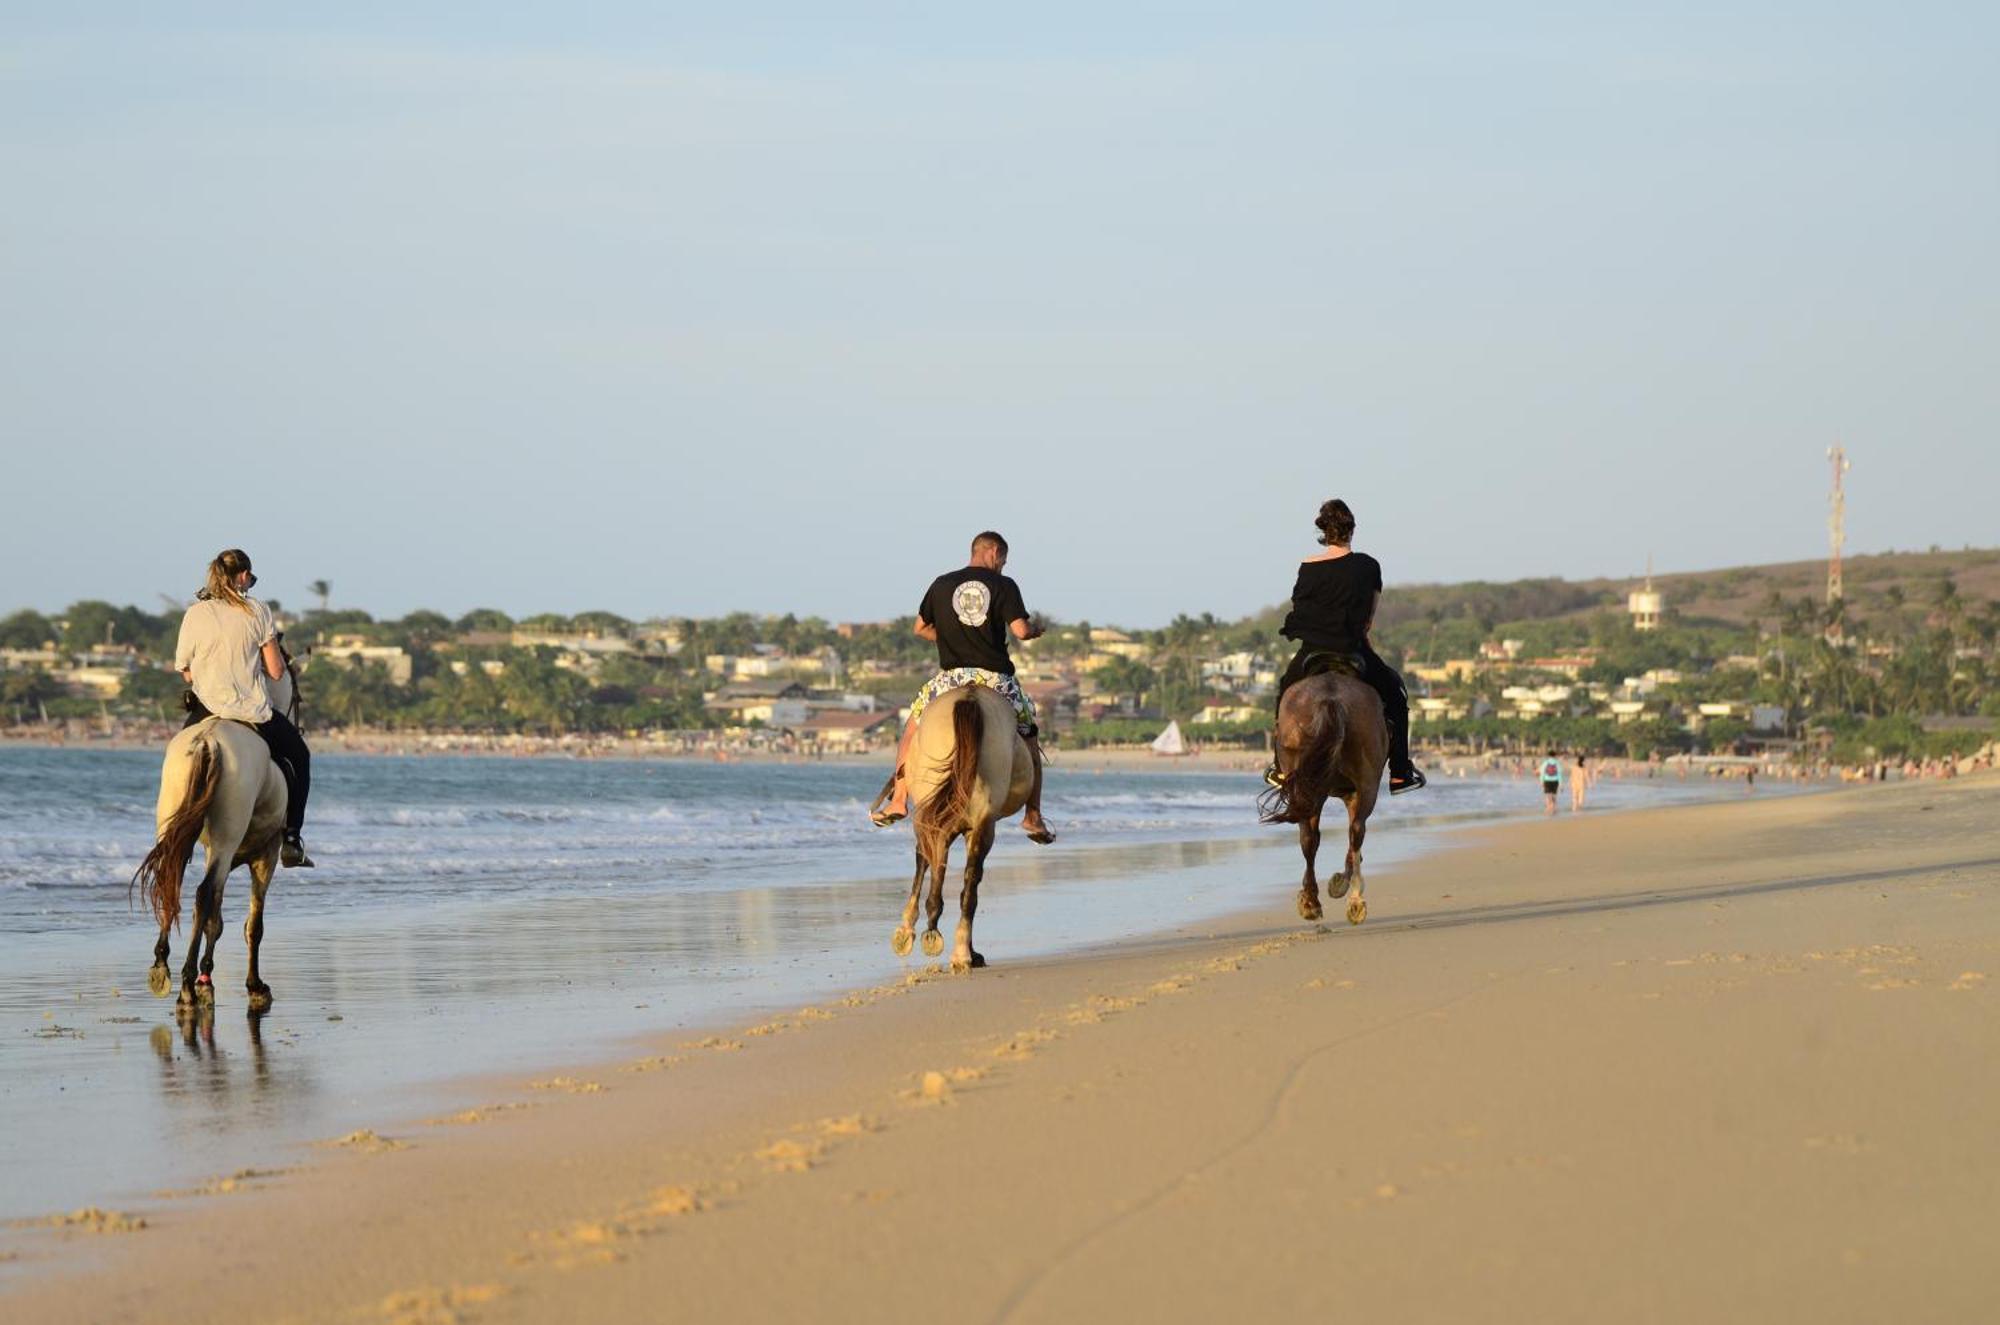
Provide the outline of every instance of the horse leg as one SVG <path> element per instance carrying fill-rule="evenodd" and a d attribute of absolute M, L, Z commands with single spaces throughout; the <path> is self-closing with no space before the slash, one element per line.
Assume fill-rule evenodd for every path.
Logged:
<path fill-rule="evenodd" d="M 892 949 L 896 956 L 905 956 L 910 952 L 914 937 L 914 929 L 921 891 L 929 865 L 920 839 L 915 850 L 915 869 L 909 898 L 903 911 L 901 921 L 892 937 Z"/>
<path fill-rule="evenodd" d="M 1301 820 L 1298 826 L 1301 851 L 1305 861 L 1305 868 L 1298 898 L 1298 910 L 1303 920 L 1314 921 L 1320 920 L 1323 914 L 1315 871 L 1316 854 L 1321 842 L 1320 815 L 1316 813 L 1308 819 Z"/>
<path fill-rule="evenodd" d="M 961 898 L 961 917 L 958 925 L 951 964 L 954 972 L 962 972 L 986 965 L 985 958 L 972 947 L 972 930 L 978 902 L 978 890 L 983 874 L 984 863 L 995 839 L 995 825 L 989 818 L 975 831 L 967 834 L 968 849 Z"/>
<path fill-rule="evenodd" d="M 1365 838 L 1367 819 L 1372 809 L 1373 795 L 1358 791 L 1346 799 L 1349 820 L 1348 827 L 1348 847 L 1345 864 L 1345 876 L 1352 885 L 1352 896 L 1348 899 L 1347 916 L 1349 923 L 1359 925 L 1365 918 L 1367 913 L 1361 867 L 1363 842 Z"/>
<path fill-rule="evenodd" d="M 212 927 L 219 928 L 220 898 L 220 881 L 218 875 L 226 873 L 228 861 L 221 853 L 211 849 L 201 881 L 196 891 L 191 921 L 189 950 L 182 969 L 178 1005 L 186 1011 L 201 1003 L 212 1003 L 212 939 L 209 943 L 210 953 L 207 962 L 202 960 L 203 945 Z"/>
<path fill-rule="evenodd" d="M 150 992 L 156 997 L 164 997 L 170 988 L 171 978 L 168 963 L 170 952 L 171 924 L 162 924 L 154 952 L 155 960 L 147 975 Z"/>
<path fill-rule="evenodd" d="M 927 956 L 936 957 L 943 952 L 943 940 L 937 926 L 943 910 L 943 885 L 948 869 L 949 854 L 953 836 L 942 831 L 930 834 L 932 841 L 925 843 L 929 851 L 929 879 L 924 898 L 926 927 L 921 937 L 922 949 Z"/>
<path fill-rule="evenodd" d="M 216 947 L 223 932 L 222 915 L 228 872 L 226 867 L 217 881 L 205 929 L 198 937 L 202 941 L 203 953 L 197 985 L 209 1003 L 213 1001 L 213 986 L 212 977 Z"/>
<path fill-rule="evenodd" d="M 270 1007 L 273 1001 L 270 987 L 261 980 L 259 972 L 259 957 L 264 928 L 263 917 L 265 897 L 277 864 L 279 841 L 275 837 L 263 854 L 249 863 L 252 890 L 249 909 L 244 928 L 248 957 L 246 984 L 248 1009 L 253 1013 L 261 1013 Z"/>

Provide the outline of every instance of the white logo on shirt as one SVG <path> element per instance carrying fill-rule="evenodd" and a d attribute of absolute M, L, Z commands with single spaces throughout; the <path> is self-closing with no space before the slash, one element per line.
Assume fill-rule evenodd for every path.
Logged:
<path fill-rule="evenodd" d="M 952 604 L 955 615 L 960 623 L 971 628 L 983 626 L 987 620 L 991 602 L 991 592 L 985 584 L 976 580 L 962 582 L 952 593 Z"/>

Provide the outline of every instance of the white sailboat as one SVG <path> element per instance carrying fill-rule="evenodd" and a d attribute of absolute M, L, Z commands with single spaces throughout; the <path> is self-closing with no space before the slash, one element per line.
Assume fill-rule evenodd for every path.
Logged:
<path fill-rule="evenodd" d="M 1184 756 L 1190 753 L 1181 732 L 1177 720 L 1170 720 L 1168 727 L 1151 743 L 1151 748 L 1156 755 L 1165 756 Z"/>

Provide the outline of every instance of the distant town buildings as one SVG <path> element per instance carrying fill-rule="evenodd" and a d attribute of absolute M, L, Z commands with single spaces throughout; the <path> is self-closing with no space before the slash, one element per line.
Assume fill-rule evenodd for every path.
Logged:
<path fill-rule="evenodd" d="M 311 658 L 341 667 L 350 667 L 366 663 L 382 666 L 390 683 L 399 686 L 409 686 L 413 675 L 414 661 L 408 652 L 401 647 L 370 644 L 363 636 L 352 634 L 336 634 L 314 648 Z"/>

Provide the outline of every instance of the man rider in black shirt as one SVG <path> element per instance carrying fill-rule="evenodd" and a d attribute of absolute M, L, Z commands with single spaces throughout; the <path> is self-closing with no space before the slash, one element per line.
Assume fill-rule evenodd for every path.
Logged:
<path fill-rule="evenodd" d="M 887 805 L 871 809 L 871 820 L 881 827 L 899 820 L 907 814 L 906 764 L 922 710 L 940 693 L 968 684 L 987 685 L 1008 700 L 1015 709 L 1018 728 L 1034 759 L 1034 779 L 1023 818 L 1023 827 L 1030 839 L 1046 845 L 1056 839 L 1040 812 L 1043 765 L 1033 705 L 1019 686 L 1008 650 L 1010 637 L 1026 642 L 1044 633 L 1025 608 L 1018 585 L 1003 573 L 1009 549 L 1003 536 L 988 529 L 973 538 L 968 566 L 935 578 L 919 606 L 913 631 L 938 646 L 939 672 L 919 691 L 903 733 Z"/>

